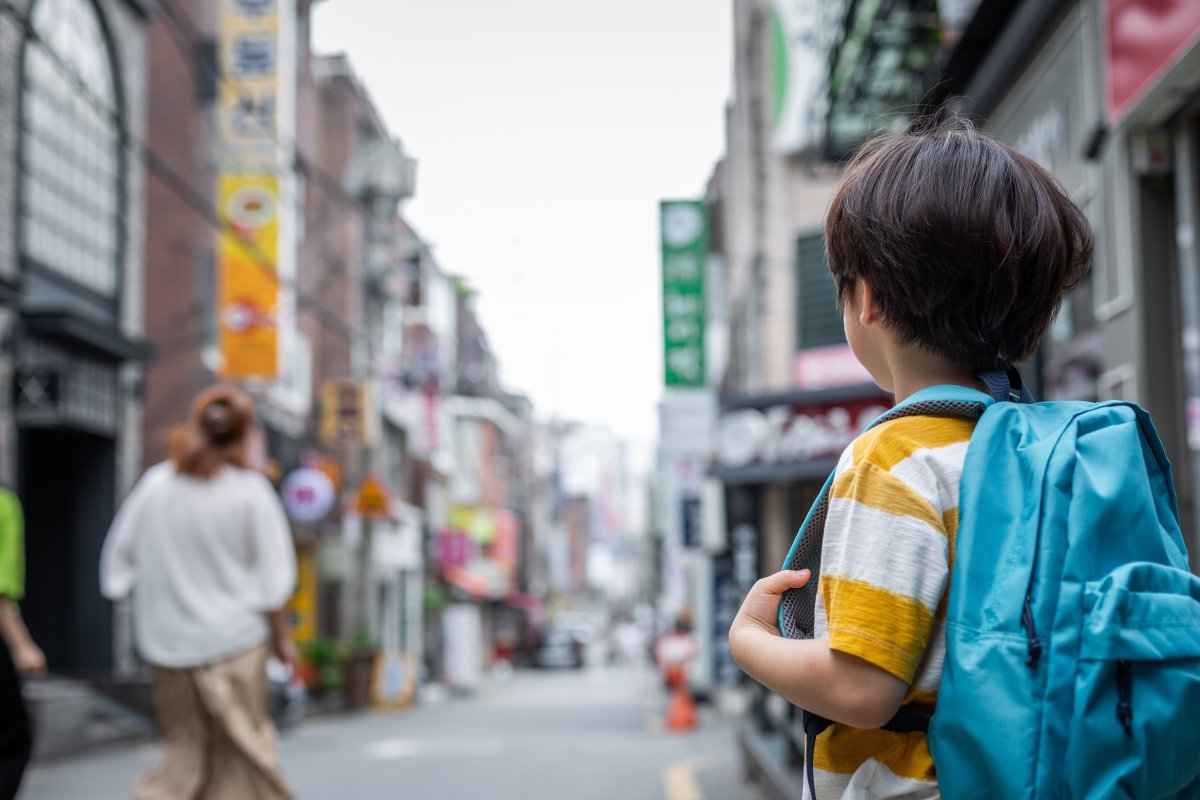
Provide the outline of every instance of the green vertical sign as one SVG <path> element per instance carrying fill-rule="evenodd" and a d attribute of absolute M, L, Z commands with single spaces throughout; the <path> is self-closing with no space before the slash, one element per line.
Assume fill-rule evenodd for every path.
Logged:
<path fill-rule="evenodd" d="M 705 306 L 704 283 L 708 246 L 707 210 L 704 201 L 662 201 L 660 205 L 660 224 L 662 255 L 665 384 L 669 386 L 698 387 L 705 385 L 705 361 L 704 354 Z"/>

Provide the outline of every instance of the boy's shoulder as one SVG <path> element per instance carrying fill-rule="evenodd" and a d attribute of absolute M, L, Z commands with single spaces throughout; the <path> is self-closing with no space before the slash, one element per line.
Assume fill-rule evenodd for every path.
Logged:
<path fill-rule="evenodd" d="M 913 415 L 887 421 L 860 434 L 846 450 L 839 465 L 839 471 L 869 463 L 888 472 L 898 465 L 915 457 L 919 458 L 952 448 L 952 452 L 964 451 L 976 424 L 976 420 L 954 415 Z"/>

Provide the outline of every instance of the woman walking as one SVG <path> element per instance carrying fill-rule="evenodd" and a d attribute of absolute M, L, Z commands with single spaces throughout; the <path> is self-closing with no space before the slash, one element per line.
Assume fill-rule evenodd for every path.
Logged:
<path fill-rule="evenodd" d="M 103 594 L 114 600 L 132 594 L 135 638 L 140 655 L 153 667 L 153 698 L 166 743 L 161 763 L 134 785 L 134 800 L 284 800 L 292 795 L 279 767 L 275 732 L 267 715 L 266 663 L 270 644 L 279 658 L 294 665 L 298 661 L 283 609 L 295 582 L 295 553 L 282 506 L 266 477 L 247 467 L 247 438 L 253 427 L 253 401 L 238 389 L 221 386 L 202 392 L 194 402 L 187 423 L 173 434 L 169 460 L 150 469 L 127 498 L 110 529 L 100 561 Z"/>

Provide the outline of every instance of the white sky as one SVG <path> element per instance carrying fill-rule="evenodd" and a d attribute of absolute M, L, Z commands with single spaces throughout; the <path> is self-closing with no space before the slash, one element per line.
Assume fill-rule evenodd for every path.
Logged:
<path fill-rule="evenodd" d="M 317 52 L 346 52 L 389 126 L 419 161 L 417 193 L 405 211 L 448 271 L 464 275 L 480 293 L 478 308 L 509 389 L 529 393 L 540 416 L 558 415 L 605 426 L 643 445 L 654 439 L 662 370 L 657 203 L 662 198 L 699 196 L 723 145 L 723 119 L 731 72 L 731 0 L 334 0 L 317 5 L 312 31 Z"/>

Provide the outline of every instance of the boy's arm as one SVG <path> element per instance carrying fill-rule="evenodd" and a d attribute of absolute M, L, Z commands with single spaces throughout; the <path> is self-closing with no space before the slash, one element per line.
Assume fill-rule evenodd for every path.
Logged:
<path fill-rule="evenodd" d="M 908 688 L 907 684 L 888 672 L 852 655 L 832 650 L 826 641 L 785 639 L 779 633 L 776 624 L 779 603 L 784 591 L 803 586 L 809 580 L 810 572 L 782 571 L 758 581 L 749 594 L 731 627 L 729 638 L 733 657 L 741 669 L 764 686 L 796 705 L 825 718 L 858 728 L 877 728 L 887 723 L 900 707 Z"/>

